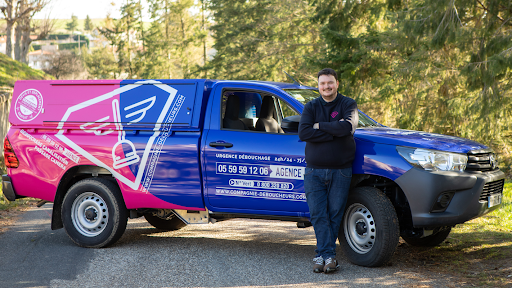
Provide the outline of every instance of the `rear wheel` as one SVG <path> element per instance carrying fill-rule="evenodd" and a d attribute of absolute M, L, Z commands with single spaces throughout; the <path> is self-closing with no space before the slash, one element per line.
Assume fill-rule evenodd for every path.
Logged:
<path fill-rule="evenodd" d="M 393 206 L 389 199 L 379 189 L 372 187 L 358 187 L 349 193 L 345 212 L 339 234 L 339 241 L 345 255 L 349 261 L 357 265 L 369 267 L 375 267 L 383 265 L 390 260 L 399 242 L 399 224 L 397 216 Z"/>
<path fill-rule="evenodd" d="M 105 247 L 114 243 L 120 238 L 126 229 L 128 214 L 121 193 L 116 185 L 111 181 L 101 178 L 88 178 L 80 181 L 74 184 L 68 191 L 64 198 L 62 206 L 62 218 L 64 227 L 66 232 L 73 242 L 82 247 L 97 248 Z"/>
<path fill-rule="evenodd" d="M 437 246 L 446 240 L 451 231 L 451 227 L 448 228 L 443 230 L 442 230 L 435 234 L 420 238 L 410 237 L 402 237 L 409 245 L 421 247 L 432 247 Z"/>
<path fill-rule="evenodd" d="M 166 231 L 171 231 L 178 230 L 186 226 L 187 224 L 180 220 L 178 217 L 174 216 L 173 218 L 169 219 L 163 219 L 159 217 L 152 214 L 144 214 L 144 216 L 148 223 L 155 227 L 155 228 Z"/>

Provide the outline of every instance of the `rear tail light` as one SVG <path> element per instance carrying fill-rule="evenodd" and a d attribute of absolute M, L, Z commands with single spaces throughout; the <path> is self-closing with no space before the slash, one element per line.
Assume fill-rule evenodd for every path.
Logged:
<path fill-rule="evenodd" d="M 19 162 L 17 157 L 7 137 L 4 140 L 4 159 L 5 165 L 9 168 L 16 168 L 19 166 Z"/>

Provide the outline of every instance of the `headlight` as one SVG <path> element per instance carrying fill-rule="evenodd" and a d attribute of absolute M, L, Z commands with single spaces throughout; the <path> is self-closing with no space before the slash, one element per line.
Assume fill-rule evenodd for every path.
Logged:
<path fill-rule="evenodd" d="M 431 171 L 464 171 L 466 167 L 468 158 L 466 154 L 453 153 L 426 149 L 397 146 L 396 149 L 399 154 L 412 165 L 418 167 Z"/>

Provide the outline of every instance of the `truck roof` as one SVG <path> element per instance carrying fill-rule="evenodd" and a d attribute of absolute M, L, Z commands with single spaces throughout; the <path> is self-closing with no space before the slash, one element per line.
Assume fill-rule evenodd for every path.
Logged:
<path fill-rule="evenodd" d="M 164 84 L 172 84 L 177 82 L 182 83 L 186 83 L 188 82 L 193 83 L 204 82 L 206 87 L 209 88 L 218 82 L 227 82 L 231 81 L 253 83 L 258 83 L 265 84 L 277 87 L 281 89 L 316 89 L 315 87 L 311 87 L 302 85 L 299 85 L 296 83 L 276 82 L 270 81 L 246 80 L 232 80 L 210 79 L 153 79 Z M 42 81 L 49 82 L 50 85 L 100 85 L 129 84 L 133 84 L 140 81 L 146 81 L 143 79 L 131 79 L 123 80 L 107 79 L 102 80 L 21 80 L 16 82 L 30 82 L 28 81 L 40 82 Z"/>

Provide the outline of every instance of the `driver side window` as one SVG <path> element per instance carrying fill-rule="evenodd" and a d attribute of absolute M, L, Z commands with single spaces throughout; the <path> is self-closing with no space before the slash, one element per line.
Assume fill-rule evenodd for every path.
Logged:
<path fill-rule="evenodd" d="M 299 114 L 292 109 L 286 102 L 274 95 L 267 92 L 258 91 L 224 90 L 222 98 L 222 128 L 232 130 L 245 130 L 272 133 L 285 133 L 281 126 L 283 118 Z"/>

